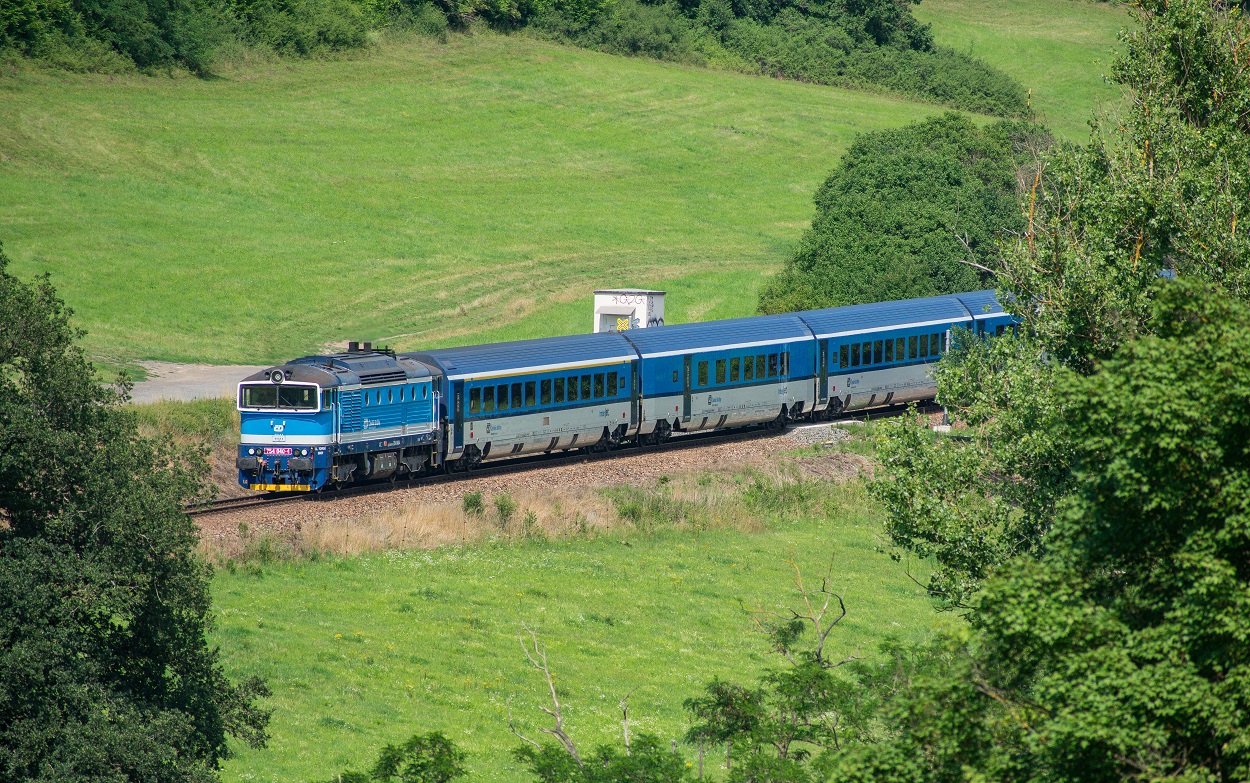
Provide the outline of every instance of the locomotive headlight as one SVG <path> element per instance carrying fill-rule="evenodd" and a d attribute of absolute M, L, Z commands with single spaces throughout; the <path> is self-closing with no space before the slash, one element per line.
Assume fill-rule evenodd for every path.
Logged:
<path fill-rule="evenodd" d="M 305 458 L 308 454 L 308 450 L 308 448 L 301 449 L 300 454 L 301 456 L 305 456 Z"/>
<path fill-rule="evenodd" d="M 254 455 L 255 453 L 255 449 L 253 448 L 249 448 L 248 451 L 248 455 Z"/>

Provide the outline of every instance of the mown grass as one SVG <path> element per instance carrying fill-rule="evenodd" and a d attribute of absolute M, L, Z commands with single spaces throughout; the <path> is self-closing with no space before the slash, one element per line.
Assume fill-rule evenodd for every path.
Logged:
<path fill-rule="evenodd" d="M 1059 136 L 1078 141 L 1089 138 L 1088 118 L 1097 106 L 1114 104 L 1120 92 L 1103 78 L 1109 74 L 1118 31 L 1131 23 L 1121 3 L 1089 0 L 1030 0 L 1026 2 L 1003 0 L 925 0 L 913 10 L 918 19 L 932 25 L 937 43 L 967 52 L 1006 72 L 1032 92 L 1032 108 Z"/>
<path fill-rule="evenodd" d="M 778 661 L 768 655 L 745 609 L 794 602 L 790 557 L 811 577 L 833 564 L 833 587 L 845 592 L 850 615 L 834 637 L 839 650 L 871 652 L 885 635 L 919 639 L 938 619 L 921 591 L 879 548 L 880 521 L 858 482 L 769 490 L 747 499 L 765 525 L 760 531 L 653 525 L 643 513 L 640 526 L 546 541 L 513 539 L 469 547 L 275 562 L 218 572 L 213 586 L 218 625 L 213 637 L 231 674 L 260 673 L 274 690 L 273 738 L 267 751 L 244 750 L 226 764 L 223 780 L 316 780 L 371 761 L 380 745 L 421 731 L 442 730 L 467 749 L 472 780 L 525 780 L 508 753 L 518 743 L 508 730 L 509 715 L 532 737 L 544 723 L 538 707 L 548 702 L 540 675 L 528 666 L 516 640 L 522 620 L 534 628 L 547 646 L 570 730 L 584 749 L 619 738 L 619 698 L 637 687 L 630 701 L 632 729 L 677 739 L 687 727 L 681 703 L 714 676 L 743 679 Z M 795 522 L 786 512 L 795 491 L 806 493 L 807 514 Z"/>
<path fill-rule="evenodd" d="M 668 321 L 677 322 L 752 313 L 760 281 L 775 270 L 810 219 L 812 193 L 857 133 L 912 122 L 940 108 L 866 93 L 595 53 L 516 36 L 482 35 L 390 43 L 354 60 L 262 62 L 229 70 L 212 80 L 77 75 L 21 69 L 0 79 L 0 238 L 20 275 L 48 271 L 84 326 L 91 355 L 116 368 L 142 358 L 225 363 L 279 361 L 349 339 L 374 339 L 407 348 L 586 331 L 593 287 L 635 285 L 668 289 Z M 1039 87 L 1048 120 L 1077 135 L 1098 91 L 1087 85 L 1100 68 L 1089 60 L 1122 16 L 1081 0 L 1041 0 L 1044 10 L 998 0 L 940 0 L 919 7 L 947 45 L 972 39 L 977 54 Z"/>

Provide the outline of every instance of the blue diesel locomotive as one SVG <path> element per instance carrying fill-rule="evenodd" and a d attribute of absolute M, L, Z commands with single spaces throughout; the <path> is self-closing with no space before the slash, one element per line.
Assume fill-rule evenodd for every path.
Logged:
<path fill-rule="evenodd" d="M 778 427 L 798 417 L 830 417 L 843 412 L 931 398 L 935 392 L 931 366 L 947 351 L 952 328 L 965 328 L 982 335 L 1000 335 L 1013 324 L 989 290 L 971 293 L 793 313 L 398 354 L 354 343 L 343 353 L 297 359 L 246 378 L 237 389 L 242 432 L 237 464 L 241 486 L 261 491 L 315 491 L 361 481 L 416 476 L 431 470 L 465 471 L 484 460 L 574 448 L 605 450 L 627 442 L 660 443 L 674 433 L 766 423 Z"/>

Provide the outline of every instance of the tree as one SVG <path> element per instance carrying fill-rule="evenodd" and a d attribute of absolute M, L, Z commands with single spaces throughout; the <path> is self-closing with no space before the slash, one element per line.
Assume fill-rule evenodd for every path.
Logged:
<path fill-rule="evenodd" d="M 108 389 L 97 384 L 76 340 L 81 336 L 47 278 L 27 285 L 7 272 L 7 259 L 0 253 L 0 514 L 0 768 L 5 779 L 98 779 L 141 781 L 205 781 L 215 779 L 218 762 L 230 753 L 229 736 L 263 747 L 268 714 L 255 703 L 268 692 L 258 678 L 231 684 L 205 637 L 211 625 L 208 567 L 196 557 L 196 529 L 183 511 L 186 502 L 205 496 L 203 453 L 168 449 L 139 437 L 133 416 L 121 407 L 127 387 Z"/>
<path fill-rule="evenodd" d="M 1032 163 L 1034 151 L 1049 144 L 1049 135 L 1040 127 L 1026 122 L 998 122 L 980 129 L 964 116 L 950 113 L 899 129 L 861 134 L 816 194 L 816 215 L 793 257 L 760 294 L 759 310 L 771 313 L 962 292 L 983 287 L 1000 236 L 1024 227 L 1016 196 L 1021 167 Z"/>
<path fill-rule="evenodd" d="M 1071 461 L 1075 446 L 1053 424 L 1073 401 L 1058 390 L 1063 368 L 1088 375 L 1127 342 L 1155 332 L 1153 302 L 1161 275 L 1220 283 L 1234 298 L 1250 298 L 1250 239 L 1239 223 L 1250 210 L 1250 74 L 1244 53 L 1250 26 L 1242 9 L 1207 0 L 1145 0 L 1135 5 L 1140 27 L 1121 35 L 1126 46 L 1113 71 L 1129 98 L 1125 114 L 1096 121 L 1091 142 L 1083 148 L 1059 148 L 1040 154 L 1022 203 L 1023 230 L 1004 244 L 995 269 L 1000 301 L 1020 319 L 1020 337 L 986 346 L 964 339 L 938 370 L 938 398 L 966 429 L 959 439 L 928 441 L 907 427 L 887 428 L 879 447 L 884 462 L 871 489 L 888 507 L 890 537 L 901 553 L 935 558 L 930 587 L 943 606 L 964 607 L 988 575 L 1019 554 L 1040 555 L 1058 502 L 1072 490 Z"/>
<path fill-rule="evenodd" d="M 1040 556 L 1016 558 L 987 582 L 972 618 L 974 633 L 942 673 L 917 677 L 887 712 L 886 722 L 899 728 L 896 736 L 875 746 L 859 746 L 842 757 L 835 781 L 949 781 L 975 779 L 1005 781 L 1232 781 L 1250 778 L 1250 443 L 1250 306 L 1210 285 L 1179 280 L 1157 286 L 1151 297 L 1152 334 L 1121 345 L 1090 377 L 1064 370 L 1059 391 L 1074 401 L 1060 424 L 1074 448 L 1074 491 L 1061 504 Z"/>

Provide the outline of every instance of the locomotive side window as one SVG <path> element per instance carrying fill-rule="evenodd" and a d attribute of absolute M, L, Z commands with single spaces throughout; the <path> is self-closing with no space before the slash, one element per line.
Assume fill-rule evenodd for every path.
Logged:
<path fill-rule="evenodd" d="M 739 357 L 734 357 L 730 359 L 730 374 L 729 378 L 730 382 L 737 382 L 740 380 L 741 368 L 741 363 Z"/>
<path fill-rule="evenodd" d="M 885 351 L 884 358 L 885 362 L 890 363 L 894 362 L 894 340 L 885 340 Z"/>
<path fill-rule="evenodd" d="M 518 382 L 511 385 L 512 394 L 511 405 L 513 409 L 521 408 L 523 404 L 522 401 L 522 384 Z"/>
<path fill-rule="evenodd" d="M 850 366 L 855 367 L 860 366 L 860 344 L 856 343 L 850 347 L 851 349 L 851 357 Z"/>
<path fill-rule="evenodd" d="M 497 386 L 497 410 L 506 410 L 509 408 L 508 399 L 508 386 L 506 384 Z"/>
<path fill-rule="evenodd" d="M 536 381 L 525 382 L 525 405 L 528 407 L 533 407 L 536 403 Z"/>
<path fill-rule="evenodd" d="M 716 374 L 715 375 L 717 384 L 724 384 L 726 380 L 726 362 L 723 358 L 719 360 L 716 360 L 715 367 Z"/>
<path fill-rule="evenodd" d="M 884 358 L 883 353 L 883 342 L 880 340 L 876 340 L 873 345 L 873 360 L 874 364 L 878 364 L 882 362 Z"/>
<path fill-rule="evenodd" d="M 477 414 L 481 412 L 481 388 L 474 388 L 470 390 L 469 401 L 469 414 Z"/>
<path fill-rule="evenodd" d="M 555 386 L 554 399 L 556 403 L 563 403 L 565 400 L 565 380 L 563 377 L 555 378 Z"/>
<path fill-rule="evenodd" d="M 839 354 L 840 358 L 840 368 L 847 368 L 852 365 L 850 363 L 849 346 L 845 345 L 841 345 Z"/>
<path fill-rule="evenodd" d="M 765 365 L 766 360 L 765 355 L 761 354 L 755 356 L 755 375 L 757 379 L 764 379 L 766 374 Z"/>
<path fill-rule="evenodd" d="M 400 402 L 404 402 L 405 401 L 405 397 L 406 387 L 401 387 L 400 390 Z"/>
<path fill-rule="evenodd" d="M 915 335 L 908 337 L 908 358 L 913 360 L 918 358 L 918 339 Z"/>
<path fill-rule="evenodd" d="M 752 356 L 746 356 L 743 361 L 743 380 L 750 381 L 754 379 L 754 364 Z"/>
<path fill-rule="evenodd" d="M 708 362 L 704 361 L 698 363 L 698 372 L 697 381 L 699 386 L 704 386 L 708 385 L 709 379 L 708 366 Z"/>
<path fill-rule="evenodd" d="M 595 399 L 602 399 L 605 395 L 605 378 L 603 373 L 596 373 L 593 377 L 593 390 Z"/>
<path fill-rule="evenodd" d="M 610 397 L 616 397 L 619 391 L 618 374 L 615 372 L 611 372 L 607 374 L 607 395 Z"/>
<path fill-rule="evenodd" d="M 388 404 L 394 404 L 394 389 L 387 389 L 387 400 Z"/>
<path fill-rule="evenodd" d="M 592 382 L 591 375 L 587 374 L 581 376 L 581 381 L 580 396 L 582 400 L 588 400 L 592 398 Z"/>
<path fill-rule="evenodd" d="M 552 399 L 552 379 L 545 379 L 540 382 L 540 404 L 547 405 L 551 403 Z"/>
<path fill-rule="evenodd" d="M 768 354 L 768 378 L 774 378 L 778 376 L 778 354 Z"/>

